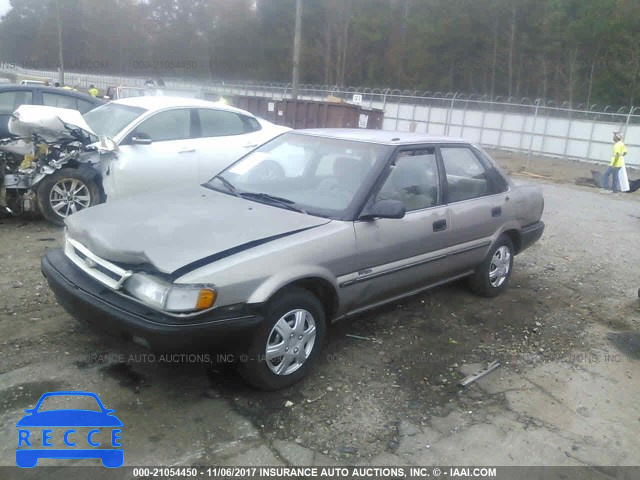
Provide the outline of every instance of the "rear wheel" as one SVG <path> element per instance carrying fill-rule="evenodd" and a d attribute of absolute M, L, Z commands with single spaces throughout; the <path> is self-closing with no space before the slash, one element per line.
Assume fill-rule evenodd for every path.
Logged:
<path fill-rule="evenodd" d="M 63 225 L 65 217 L 101 202 L 101 197 L 99 188 L 95 180 L 86 176 L 76 169 L 70 168 L 63 168 L 43 179 L 37 190 L 37 202 L 40 211 L 46 219 L 55 224 Z"/>
<path fill-rule="evenodd" d="M 497 296 L 500 292 L 506 288 L 511 274 L 513 265 L 514 249 L 512 241 L 506 235 L 502 235 L 498 239 L 492 246 L 486 258 L 470 279 L 470 285 L 472 290 L 476 293 L 483 296 L 492 297 Z"/>
<path fill-rule="evenodd" d="M 253 386 L 265 390 L 278 390 L 294 384 L 305 376 L 321 348 L 325 333 L 325 314 L 321 302 L 311 293 L 303 289 L 291 288 L 278 295 L 268 306 L 264 322 L 255 332 L 245 358 L 242 358 L 238 368 L 241 375 Z"/>

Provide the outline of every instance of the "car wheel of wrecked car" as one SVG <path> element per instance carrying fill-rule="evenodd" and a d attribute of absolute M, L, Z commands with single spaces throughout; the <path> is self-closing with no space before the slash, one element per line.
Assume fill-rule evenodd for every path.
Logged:
<path fill-rule="evenodd" d="M 239 365 L 240 374 L 252 385 L 263 390 L 277 390 L 291 385 L 303 378 L 308 371 L 322 345 L 325 333 L 325 314 L 321 302 L 311 293 L 303 289 L 291 288 L 278 295 L 267 305 L 265 320 L 254 334 L 245 359 Z"/>
<path fill-rule="evenodd" d="M 473 291 L 481 296 L 493 297 L 497 295 L 507 286 L 511 273 L 513 265 L 514 249 L 512 241 L 506 235 L 502 235 L 498 239 L 492 246 L 487 256 L 483 262 L 478 268 L 470 280 L 470 285 Z"/>
<path fill-rule="evenodd" d="M 78 211 L 100 203 L 101 199 L 99 187 L 93 179 L 88 178 L 79 171 L 72 168 L 64 168 L 43 179 L 37 190 L 37 198 L 39 210 L 47 220 L 62 226 L 66 217 Z"/>

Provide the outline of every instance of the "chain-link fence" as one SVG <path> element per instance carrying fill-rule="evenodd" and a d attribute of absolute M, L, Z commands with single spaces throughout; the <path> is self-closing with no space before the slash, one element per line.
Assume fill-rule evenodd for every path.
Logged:
<path fill-rule="evenodd" d="M 337 99 L 384 111 L 383 129 L 416 132 L 432 135 L 459 136 L 487 147 L 565 158 L 602 162 L 608 161 L 611 149 L 613 131 L 622 131 L 629 151 L 626 161 L 628 165 L 640 165 L 640 108 L 613 108 L 609 106 L 556 104 L 553 100 L 545 103 L 539 99 L 494 97 L 449 93 L 392 89 L 344 87 L 323 85 L 300 85 L 299 98 L 316 100 Z M 224 95 L 243 95 L 282 99 L 291 97 L 291 85 L 271 82 L 206 82 L 183 79 L 164 80 L 168 88 L 196 90 Z M 65 77 L 66 84 L 85 88 L 91 83 L 104 90 L 114 85 L 144 86 L 145 78 L 87 74 L 66 72 Z M 19 69 L 21 73 L 57 81 L 58 72 Z"/>

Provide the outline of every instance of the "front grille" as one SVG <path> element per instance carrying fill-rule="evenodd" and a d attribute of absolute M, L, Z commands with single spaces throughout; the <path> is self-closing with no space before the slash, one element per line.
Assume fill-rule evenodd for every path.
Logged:
<path fill-rule="evenodd" d="M 99 282 L 115 290 L 119 290 L 126 279 L 131 276 L 133 272 L 125 270 L 114 264 L 94 254 L 78 241 L 72 239 L 67 236 L 65 240 L 65 255 L 77 266 Z"/>

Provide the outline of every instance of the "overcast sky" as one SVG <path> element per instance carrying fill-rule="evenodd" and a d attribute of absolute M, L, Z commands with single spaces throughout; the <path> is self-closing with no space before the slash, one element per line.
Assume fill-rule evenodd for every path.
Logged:
<path fill-rule="evenodd" d="M 7 12 L 10 8 L 10 0 L 0 0 L 0 16 L 1 16 L 7 13 Z"/>

